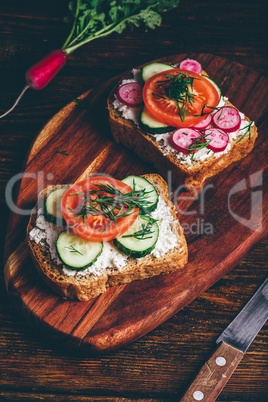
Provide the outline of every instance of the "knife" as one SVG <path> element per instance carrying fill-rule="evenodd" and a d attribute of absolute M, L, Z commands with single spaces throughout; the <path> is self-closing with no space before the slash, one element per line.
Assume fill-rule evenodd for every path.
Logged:
<path fill-rule="evenodd" d="M 235 370 L 242 358 L 244 354 L 260 330 L 268 319 L 268 277 L 241 311 L 222 333 L 216 341 L 219 345 L 215 352 L 204 365 L 195 379 L 181 400 L 181 402 L 193 402 L 198 401 L 207 402 L 211 402 L 215 401 L 217 397 Z"/>

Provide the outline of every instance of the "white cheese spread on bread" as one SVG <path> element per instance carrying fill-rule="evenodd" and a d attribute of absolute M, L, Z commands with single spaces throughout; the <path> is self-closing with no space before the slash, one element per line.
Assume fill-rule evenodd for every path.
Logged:
<path fill-rule="evenodd" d="M 58 236 L 65 228 L 46 221 L 42 209 L 40 208 L 37 213 L 36 226 L 30 231 L 29 236 L 30 240 L 42 245 L 46 247 L 50 253 L 51 258 L 55 263 L 61 267 L 65 275 L 74 276 L 93 274 L 99 276 L 106 272 L 117 270 L 120 271 L 126 266 L 129 257 L 119 251 L 114 245 L 112 241 L 108 242 L 103 242 L 103 250 L 97 261 L 87 268 L 85 270 L 79 271 L 72 270 L 65 267 L 58 257 L 56 249 L 56 241 Z M 150 255 L 159 258 L 164 256 L 169 251 L 178 246 L 178 241 L 176 236 L 171 229 L 171 223 L 174 221 L 168 205 L 160 197 L 158 203 L 156 210 L 151 213 L 150 216 L 157 221 L 159 228 L 159 237 L 155 247 Z M 147 257 L 142 257 L 140 260 Z"/>

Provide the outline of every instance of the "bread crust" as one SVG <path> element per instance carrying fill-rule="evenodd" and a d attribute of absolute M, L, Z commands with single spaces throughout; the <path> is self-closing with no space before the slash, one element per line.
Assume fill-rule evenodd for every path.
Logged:
<path fill-rule="evenodd" d="M 160 174 L 164 177 L 168 177 L 168 172 L 172 173 L 172 181 L 174 185 L 180 185 L 193 186 L 199 189 L 208 178 L 214 176 L 223 170 L 231 164 L 240 160 L 247 156 L 252 150 L 258 134 L 256 126 L 252 124 L 250 135 L 250 142 L 247 135 L 239 142 L 235 141 L 231 141 L 231 148 L 229 152 L 218 157 L 212 156 L 204 161 L 196 161 L 191 167 L 185 164 L 181 164 L 179 160 L 170 152 L 164 153 L 155 138 L 157 135 L 153 136 L 148 134 L 139 127 L 133 121 L 124 118 L 118 110 L 113 107 L 113 103 L 119 86 L 123 79 L 131 78 L 131 72 L 124 76 L 111 92 L 107 101 L 109 116 L 109 122 L 112 134 L 117 143 L 121 143 L 130 149 L 134 150 L 143 160 L 151 162 Z M 238 110 L 232 103 L 226 100 L 226 105 L 234 107 Z M 245 115 L 245 119 L 250 123 L 250 119 Z M 205 71 L 201 71 L 203 75 L 208 75 Z"/>
<path fill-rule="evenodd" d="M 177 218 L 175 208 L 172 202 L 168 198 L 168 188 L 166 183 L 160 175 L 153 174 L 143 176 L 154 185 L 160 195 L 169 207 L 174 220 L 172 227 L 172 231 L 176 234 L 178 241 L 178 246 L 172 250 L 168 251 L 163 258 L 159 258 L 149 255 L 140 260 L 133 258 L 128 258 L 127 266 L 121 271 L 116 270 L 112 273 L 99 276 L 91 275 L 78 275 L 74 277 L 66 275 L 62 272 L 61 267 L 52 260 L 49 251 L 45 245 L 37 244 L 34 241 L 30 240 L 29 233 L 35 227 L 37 214 L 37 208 L 33 209 L 27 228 L 27 241 L 32 259 L 36 269 L 50 288 L 59 295 L 65 298 L 74 299 L 82 301 L 86 301 L 97 296 L 105 291 L 109 287 L 129 283 L 135 280 L 140 280 L 161 274 L 166 274 L 177 270 L 184 267 L 188 259 L 188 252 L 187 245 L 182 228 Z M 42 203 L 49 193 L 57 188 L 66 187 L 63 185 L 58 186 L 49 186 L 41 192 L 38 198 L 38 204 Z"/>

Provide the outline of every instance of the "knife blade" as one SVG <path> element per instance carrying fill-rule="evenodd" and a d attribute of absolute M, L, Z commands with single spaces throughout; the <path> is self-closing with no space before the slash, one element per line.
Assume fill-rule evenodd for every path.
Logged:
<path fill-rule="evenodd" d="M 197 401 L 208 402 L 214 402 L 242 359 L 246 351 L 267 320 L 268 318 L 268 278 L 265 280 L 245 306 L 223 332 L 216 341 L 219 346 L 210 358 L 201 369 L 199 373 L 181 400 L 181 402 L 193 402 Z"/>

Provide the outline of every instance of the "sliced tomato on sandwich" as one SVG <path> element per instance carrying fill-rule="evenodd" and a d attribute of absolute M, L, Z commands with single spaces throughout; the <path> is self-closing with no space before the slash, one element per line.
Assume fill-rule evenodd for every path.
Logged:
<path fill-rule="evenodd" d="M 80 237 L 90 241 L 109 241 L 119 236 L 135 223 L 139 213 L 139 208 L 130 207 L 123 203 L 118 202 L 118 198 L 123 198 L 121 194 L 126 194 L 133 191 L 131 187 L 121 181 L 105 176 L 92 176 L 73 185 L 66 191 L 62 199 L 61 206 L 62 213 L 67 225 L 72 232 Z"/>
<path fill-rule="evenodd" d="M 143 97 L 145 105 L 154 118 L 163 123 L 169 126 L 178 127 L 191 127 L 196 125 L 206 118 L 208 114 L 212 112 L 219 103 L 219 95 L 214 85 L 204 77 L 191 71 L 180 69 L 171 69 L 157 74 L 148 79 L 145 83 L 143 90 Z"/>

